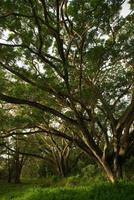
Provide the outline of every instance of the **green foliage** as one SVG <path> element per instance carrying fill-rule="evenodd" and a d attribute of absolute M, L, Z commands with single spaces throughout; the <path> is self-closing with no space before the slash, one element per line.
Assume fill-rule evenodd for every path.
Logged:
<path fill-rule="evenodd" d="M 102 176 L 100 168 L 96 165 L 94 164 L 90 164 L 88 165 L 81 170 L 81 176 L 85 178 L 93 180 L 91 179 L 95 179 L 99 176 L 100 178 L 101 174 Z"/>

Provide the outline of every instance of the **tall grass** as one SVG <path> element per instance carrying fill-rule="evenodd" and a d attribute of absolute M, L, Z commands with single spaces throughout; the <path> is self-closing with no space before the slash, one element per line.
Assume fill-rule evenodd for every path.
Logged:
<path fill-rule="evenodd" d="M 7 184 L 0 184 L 0 200 L 134 200 L 134 183 L 132 182 L 126 183 L 128 182 L 121 182 L 115 185 L 109 184 L 111 183 L 101 182 L 103 183 L 96 184 L 92 184 L 89 186 L 80 186 L 52 187 L 54 188 L 50 187 L 39 186 L 32 184 L 22 184 L 18 185 L 12 184 L 11 185 Z"/>

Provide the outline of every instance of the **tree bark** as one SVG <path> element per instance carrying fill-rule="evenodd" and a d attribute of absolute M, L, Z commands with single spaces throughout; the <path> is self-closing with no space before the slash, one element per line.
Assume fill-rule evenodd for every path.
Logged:
<path fill-rule="evenodd" d="M 117 155 L 115 154 L 113 159 L 112 162 L 109 163 L 108 161 L 102 161 L 102 164 L 101 165 L 104 171 L 107 176 L 108 180 L 113 183 L 114 183 L 123 178 L 123 166 L 122 157 L 119 155 Z"/>
<path fill-rule="evenodd" d="M 15 183 L 20 183 L 21 182 L 20 179 L 21 172 L 21 168 L 19 160 L 19 154 L 18 154 L 15 161 L 15 175 L 14 179 Z"/>
<path fill-rule="evenodd" d="M 111 183 L 115 183 L 116 179 L 110 165 L 105 161 L 102 161 L 101 166 L 103 169 L 103 170 L 105 173 L 108 179 Z"/>
<path fill-rule="evenodd" d="M 122 163 L 120 159 L 120 158 L 121 157 L 116 155 L 114 159 L 113 165 L 114 175 L 116 178 L 118 180 L 123 178 L 123 172 L 122 167 Z"/>
<path fill-rule="evenodd" d="M 11 183 L 12 179 L 11 176 L 12 178 L 11 170 L 12 169 L 8 168 L 8 181 L 7 179 L 8 183 Z"/>

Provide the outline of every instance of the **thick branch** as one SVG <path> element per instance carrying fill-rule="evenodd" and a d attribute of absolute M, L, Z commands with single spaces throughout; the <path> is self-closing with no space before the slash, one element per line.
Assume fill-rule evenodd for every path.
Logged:
<path fill-rule="evenodd" d="M 134 95 L 133 93 L 131 103 L 130 104 L 124 112 L 118 121 L 117 128 L 117 130 L 123 130 L 127 124 L 131 122 L 132 124 L 134 120 Z"/>
<path fill-rule="evenodd" d="M 64 120 L 74 125 L 78 126 L 77 122 L 73 119 L 68 117 L 54 109 L 41 104 L 36 102 L 23 99 L 21 99 L 14 97 L 8 96 L 1 93 L 0 94 L 0 100 L 5 101 L 9 103 L 19 104 L 28 105 L 32 107 L 38 108 L 39 109 L 45 112 L 53 114 L 55 116 L 59 117 Z"/>

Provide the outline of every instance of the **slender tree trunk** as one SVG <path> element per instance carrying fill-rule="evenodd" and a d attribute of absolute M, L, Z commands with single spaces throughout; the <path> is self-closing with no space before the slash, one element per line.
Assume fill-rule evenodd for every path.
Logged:
<path fill-rule="evenodd" d="M 11 183 L 12 179 L 11 169 L 9 167 L 8 169 L 8 183 Z"/>
<path fill-rule="evenodd" d="M 14 178 L 14 182 L 18 184 L 19 182 L 20 184 L 20 179 L 21 171 L 22 167 L 20 161 L 19 146 L 19 140 L 17 139 L 19 139 L 17 136 L 16 140 L 16 144 L 15 142 L 16 146 L 15 159 L 15 171 Z"/>
<path fill-rule="evenodd" d="M 15 161 L 15 170 L 14 179 L 15 183 L 20 183 L 21 181 L 20 182 L 21 171 L 22 167 L 20 161 L 20 157 L 18 156 L 20 156 L 18 152 L 16 150 Z"/>
<path fill-rule="evenodd" d="M 60 157 L 59 160 L 59 170 L 60 176 L 65 177 L 66 175 L 64 163 L 64 158 Z"/>
<path fill-rule="evenodd" d="M 8 171 L 8 181 L 7 179 L 8 183 L 11 183 L 12 179 L 12 175 L 11 162 L 9 155 L 9 149 L 8 151 L 8 159 L 7 163 Z"/>
<path fill-rule="evenodd" d="M 15 175 L 14 179 L 15 178 L 14 180 L 16 184 L 17 182 L 17 184 L 22 182 L 20 181 L 21 171 L 20 166 L 16 166 Z"/>

